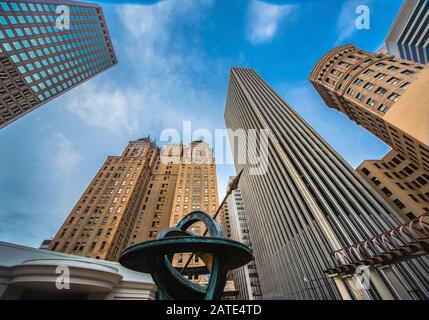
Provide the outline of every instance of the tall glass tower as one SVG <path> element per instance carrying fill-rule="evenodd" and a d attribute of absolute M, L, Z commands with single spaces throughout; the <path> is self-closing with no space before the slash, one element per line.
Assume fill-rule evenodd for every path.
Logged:
<path fill-rule="evenodd" d="M 73 1 L 38 0 L 18 1 L 5 0 L 0 2 L 0 127 L 4 127 L 19 118 L 74 87 L 109 68 L 115 65 L 117 61 L 101 7 L 95 4 Z"/>
<path fill-rule="evenodd" d="M 423 299 L 429 296 L 428 258 L 423 257 L 406 260 L 393 264 L 376 264 L 357 259 L 353 262 L 336 259 L 335 253 L 385 232 L 399 225 L 399 220 L 392 210 L 330 145 L 321 138 L 298 114 L 251 69 L 233 68 L 230 76 L 225 115 L 226 125 L 229 130 L 231 147 L 244 145 L 237 142 L 237 131 L 267 130 L 267 164 L 265 173 L 252 174 L 251 167 L 258 148 L 247 148 L 247 161 L 240 161 L 239 157 L 242 153 L 233 151 L 236 170 L 244 169 L 239 185 L 242 195 L 263 297 L 289 299 Z M 359 265 L 368 263 L 366 286 L 361 286 L 354 280 Z M 368 254 L 372 246 L 368 245 L 363 251 Z"/>

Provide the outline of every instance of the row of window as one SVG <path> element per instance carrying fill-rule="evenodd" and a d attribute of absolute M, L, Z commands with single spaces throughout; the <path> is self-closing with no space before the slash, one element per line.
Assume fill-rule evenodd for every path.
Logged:
<path fill-rule="evenodd" d="M 1 9 L 6 12 L 38 12 L 55 13 L 57 9 L 57 5 L 53 5 L 34 3 L 18 3 L 12 2 L 8 3 L 1 0 L 0 5 Z M 90 7 L 76 6 L 74 5 L 69 7 L 70 12 L 75 13 L 81 13 L 92 14 L 97 13 L 97 8 Z"/>

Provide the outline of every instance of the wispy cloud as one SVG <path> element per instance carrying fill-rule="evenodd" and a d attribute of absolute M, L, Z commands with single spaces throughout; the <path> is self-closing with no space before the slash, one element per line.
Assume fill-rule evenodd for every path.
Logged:
<path fill-rule="evenodd" d="M 265 3 L 255 0 L 253 0 L 250 4 L 248 9 L 247 40 L 256 45 L 264 43 L 271 42 L 275 36 L 283 19 L 290 15 L 294 10 L 295 6 L 285 5 L 274 5 Z"/>
<path fill-rule="evenodd" d="M 70 175 L 74 171 L 76 167 L 82 159 L 80 154 L 78 150 L 76 150 L 75 145 L 72 141 L 68 139 L 65 135 L 61 133 L 57 133 L 54 138 L 56 142 L 57 151 L 54 157 L 54 163 L 59 173 L 65 175 Z"/>
<path fill-rule="evenodd" d="M 359 16 L 356 12 L 356 8 L 360 5 L 368 5 L 370 2 L 370 0 L 350 0 L 345 2 L 341 8 L 338 18 L 337 23 L 337 31 L 338 35 L 335 44 L 336 45 L 340 44 L 355 34 L 355 32 L 360 31 L 356 27 L 356 18 Z"/>
<path fill-rule="evenodd" d="M 77 93 L 66 100 L 68 110 L 83 119 L 87 124 L 119 133 L 126 133 L 128 136 L 157 131 L 167 127 L 176 127 L 183 119 L 205 121 L 189 111 L 201 109 L 202 105 L 209 107 L 214 105 L 214 97 L 197 83 L 195 75 L 203 68 L 215 67 L 211 71 L 216 70 L 216 66 L 210 65 L 211 62 L 204 59 L 203 53 L 194 48 L 190 48 L 183 43 L 181 37 L 186 36 L 178 31 L 184 25 L 194 23 L 202 19 L 204 13 L 212 4 L 212 0 L 168 0 L 150 6 L 134 5 L 117 6 L 116 13 L 126 32 L 122 33 L 120 38 L 115 39 L 120 65 L 122 60 L 127 60 L 121 67 L 119 74 L 128 74 L 126 79 L 105 81 L 97 78 L 75 89 Z"/>

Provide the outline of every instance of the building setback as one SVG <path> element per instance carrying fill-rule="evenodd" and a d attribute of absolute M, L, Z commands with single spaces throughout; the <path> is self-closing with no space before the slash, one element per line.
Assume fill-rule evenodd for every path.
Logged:
<path fill-rule="evenodd" d="M 428 179 L 424 176 L 429 176 L 429 121 L 429 94 L 427 94 L 427 84 L 429 80 L 429 69 L 418 63 L 397 59 L 389 55 L 369 53 L 357 48 L 351 44 L 347 44 L 333 49 L 323 56 L 316 64 L 310 75 L 310 81 L 327 105 L 347 115 L 350 119 L 366 129 L 390 146 L 402 157 L 406 158 L 410 164 L 399 170 L 397 174 L 393 174 L 388 184 L 400 182 L 401 178 L 407 180 L 412 176 L 416 179 L 422 180 L 424 183 L 410 187 L 404 184 L 405 189 L 398 189 L 389 197 L 389 201 L 404 220 L 408 221 L 409 217 L 418 216 L 426 212 L 427 205 L 423 206 L 402 207 L 401 203 L 394 200 L 407 198 L 410 194 L 419 198 L 419 193 L 426 197 Z M 386 166 L 395 171 L 396 164 L 389 161 Z M 379 191 L 388 185 L 380 185 L 371 181 Z M 429 199 L 423 200 L 427 204 Z"/>
<path fill-rule="evenodd" d="M 353 273 L 329 273 L 329 278 L 325 271 L 334 269 L 337 262 L 333 256 L 333 252 L 361 242 L 398 226 L 400 222 L 394 212 L 386 203 L 298 114 L 251 69 L 233 68 L 230 76 L 225 115 L 226 126 L 230 130 L 230 144 L 234 150 L 237 129 L 268 129 L 267 170 L 265 174 L 251 174 L 251 163 L 255 163 L 256 151 L 250 150 L 246 164 L 238 162 L 234 151 L 236 171 L 244 170 L 239 186 L 243 197 L 254 254 L 264 298 L 306 299 L 426 299 L 429 292 L 427 257 L 418 258 L 391 265 L 370 268 L 371 286 L 366 290 L 360 290 L 352 279 Z"/>
<path fill-rule="evenodd" d="M 385 45 L 388 53 L 398 58 L 404 59 L 425 64 L 429 62 L 429 0 L 404 0 L 403 4 L 385 40 Z"/>
<path fill-rule="evenodd" d="M 5 0 L 0 2 L 0 129 L 4 127 L 21 117 L 116 64 L 117 61 L 101 7 L 95 4 L 73 1 L 37 0 L 19 1 Z M 65 5 L 69 11 L 69 26 L 65 25 L 61 17 Z"/>
<path fill-rule="evenodd" d="M 429 213 L 429 174 L 423 170 L 418 168 L 415 164 L 406 159 L 398 152 L 392 150 L 380 160 L 367 160 L 360 164 L 356 170 L 380 193 L 389 205 L 397 211 L 404 221 L 412 220 L 424 213 Z"/>
<path fill-rule="evenodd" d="M 243 199 L 239 188 L 234 190 L 228 198 L 226 205 L 227 205 L 230 221 L 230 231 L 231 233 L 230 238 L 243 243 L 251 249 L 252 246 L 247 223 L 246 213 L 244 207 Z M 253 260 L 247 265 L 234 270 L 232 270 L 232 274 L 236 288 L 239 292 L 238 297 L 241 300 L 258 300 L 262 299 L 261 290 L 255 261 Z M 230 183 L 234 178 L 235 177 L 230 177 Z"/>

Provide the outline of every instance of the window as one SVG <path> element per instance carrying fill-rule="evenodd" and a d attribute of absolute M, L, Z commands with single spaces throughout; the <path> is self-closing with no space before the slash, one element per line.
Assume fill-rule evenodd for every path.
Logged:
<path fill-rule="evenodd" d="M 375 77 L 375 79 L 380 80 L 384 79 L 386 75 L 382 73 L 378 73 Z"/>
<path fill-rule="evenodd" d="M 400 209 L 406 208 L 405 207 L 405 205 L 398 199 L 396 199 L 392 202 Z"/>
<path fill-rule="evenodd" d="M 405 215 L 411 220 L 415 219 L 417 217 L 411 212 L 410 212 Z"/>
<path fill-rule="evenodd" d="M 371 180 L 374 184 L 378 186 L 379 185 L 382 183 L 375 177 L 374 177 L 372 178 L 371 179 Z"/>
<path fill-rule="evenodd" d="M 396 102 L 398 100 L 399 96 L 399 95 L 395 93 L 391 93 L 393 94 L 389 95 L 388 99 L 393 101 Z"/>
<path fill-rule="evenodd" d="M 365 167 L 360 170 L 366 175 L 369 175 L 370 173 L 370 171 L 366 168 Z"/>
<path fill-rule="evenodd" d="M 403 84 L 402 83 L 401 88 L 405 90 L 406 89 L 410 86 L 410 82 L 407 82 Z"/>
<path fill-rule="evenodd" d="M 364 88 L 368 90 L 373 90 L 371 89 L 375 86 L 371 83 L 369 82 L 365 84 Z"/>
<path fill-rule="evenodd" d="M 391 77 L 387 82 L 388 83 L 394 85 L 398 84 L 399 83 L 399 79 L 395 77 Z"/>
<path fill-rule="evenodd" d="M 361 79 L 357 78 L 354 82 L 354 84 L 361 85 L 363 81 Z"/>
<path fill-rule="evenodd" d="M 374 106 L 376 102 L 374 99 L 370 98 L 367 100 L 367 104 L 371 106 Z"/>
<path fill-rule="evenodd" d="M 414 74 L 414 72 L 410 70 L 406 69 L 408 70 L 405 70 L 401 72 L 402 74 L 410 76 Z"/>
<path fill-rule="evenodd" d="M 380 87 L 374 92 L 378 95 L 382 95 L 388 91 L 384 88 L 382 87 Z"/>
<path fill-rule="evenodd" d="M 356 97 L 357 99 L 362 101 L 365 97 L 362 93 L 358 93 Z"/>
<path fill-rule="evenodd" d="M 385 194 L 385 195 L 389 197 L 390 195 L 391 197 L 392 193 L 388 188 L 384 187 L 380 190 Z"/>

